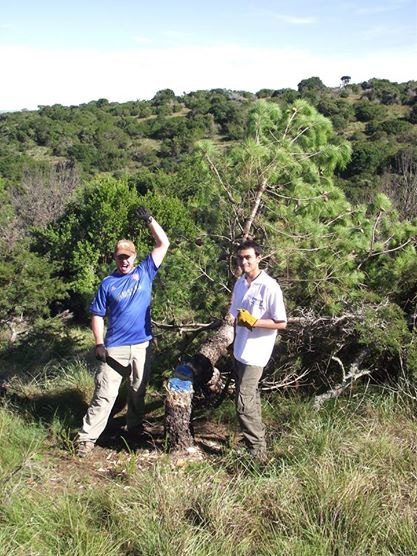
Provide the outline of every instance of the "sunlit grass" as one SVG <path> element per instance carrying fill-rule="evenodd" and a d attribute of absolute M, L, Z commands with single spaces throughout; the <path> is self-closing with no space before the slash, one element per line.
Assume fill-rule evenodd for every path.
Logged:
<path fill-rule="evenodd" d="M 417 554 L 417 536 L 415 528 L 417 424 L 413 402 L 394 395 L 368 393 L 330 402 L 317 412 L 311 401 L 295 396 L 264 396 L 263 405 L 271 463 L 265 467 L 237 451 L 233 442 L 226 443 L 222 454 L 178 465 L 168 455 L 160 453 L 149 466 L 140 466 L 141 452 L 125 452 L 113 474 L 105 474 L 94 461 L 79 462 L 72 452 L 71 433 L 74 429 L 78 399 L 87 399 L 92 383 L 91 370 L 81 361 L 74 360 L 49 366 L 35 376 L 15 379 L 0 409 L 0 462 L 1 466 L 0 545 L 5 554 L 120 555 L 274 555 L 372 555 Z M 237 430 L 232 400 L 226 400 L 222 406 L 201 416 L 216 426 L 228 428 L 232 439 Z M 52 404 L 48 412 L 44 401 L 51 403 L 55 400 L 73 399 L 64 412 Z"/>

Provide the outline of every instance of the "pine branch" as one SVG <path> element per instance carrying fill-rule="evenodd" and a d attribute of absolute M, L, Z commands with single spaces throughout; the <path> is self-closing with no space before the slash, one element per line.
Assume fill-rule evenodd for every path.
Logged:
<path fill-rule="evenodd" d="M 210 169 L 215 175 L 218 181 L 224 190 L 230 202 L 234 205 L 238 205 L 237 201 L 234 198 L 231 193 L 229 189 L 225 184 L 221 177 L 219 172 L 213 161 L 211 159 L 207 153 L 206 152 L 205 157 L 208 163 Z"/>
<path fill-rule="evenodd" d="M 249 234 L 250 230 L 259 208 L 262 196 L 266 189 L 267 185 L 267 180 L 263 177 L 261 182 L 256 193 L 255 200 L 252 209 L 248 218 L 245 223 L 243 230 L 243 238 L 247 238 Z"/>
<path fill-rule="evenodd" d="M 298 110 L 294 107 L 293 108 L 293 112 L 289 120 L 288 120 L 286 128 L 283 135 L 283 139 L 285 139 L 288 133 L 293 120 L 296 116 L 298 114 Z"/>

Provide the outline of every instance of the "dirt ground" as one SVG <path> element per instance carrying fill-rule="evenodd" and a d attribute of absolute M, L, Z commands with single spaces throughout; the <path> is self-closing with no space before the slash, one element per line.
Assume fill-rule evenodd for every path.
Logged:
<path fill-rule="evenodd" d="M 47 473 L 37 477 L 36 462 L 26 462 L 27 482 L 43 483 L 43 489 L 68 489 L 70 483 L 76 490 L 115 480 L 122 481 L 128 488 L 129 481 L 134 472 L 150 468 L 160 463 L 164 463 L 175 468 L 186 466 L 194 462 L 215 459 L 221 456 L 229 440 L 231 432 L 226 426 L 198 417 L 193 423 L 195 445 L 186 452 L 178 453 L 168 452 L 164 430 L 164 417 L 160 410 L 157 414 L 147 413 L 144 424 L 145 434 L 139 438 L 130 438 L 125 431 L 125 416 L 123 411 L 111 419 L 92 452 L 85 458 L 76 457 L 75 451 L 62 449 L 51 443 L 51 449 L 47 457 Z M 45 472 L 45 460 L 42 465 Z"/>

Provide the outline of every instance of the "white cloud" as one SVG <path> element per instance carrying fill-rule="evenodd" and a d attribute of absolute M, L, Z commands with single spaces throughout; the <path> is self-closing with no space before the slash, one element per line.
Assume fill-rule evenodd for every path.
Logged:
<path fill-rule="evenodd" d="M 279 13 L 267 10 L 257 10 L 254 15 L 265 19 L 266 17 L 268 20 L 273 19 L 278 20 L 288 24 L 295 25 L 309 25 L 313 24 L 317 22 L 317 17 L 306 16 L 302 17 Z"/>
<path fill-rule="evenodd" d="M 142 49 L 106 53 L 92 50 L 84 51 L 78 50 L 52 51 L 19 47 L 0 47 L 0 68 L 3 86 L 0 90 L 0 110 L 33 109 L 40 105 L 60 103 L 65 105 L 78 104 L 101 98 L 122 102 L 137 99 L 151 99 L 159 89 L 170 88 L 178 94 L 199 89 L 224 88 L 250 91 L 255 92 L 262 88 L 296 87 L 301 80 L 313 76 L 319 76 L 327 86 L 338 86 L 341 75 L 350 75 L 353 82 L 360 82 L 374 77 L 385 78 L 395 81 L 406 81 L 416 78 L 414 67 L 416 52 L 412 49 L 377 51 L 356 57 L 319 56 L 305 49 L 251 48 L 227 44 L 210 47 Z"/>
<path fill-rule="evenodd" d="M 365 30 L 361 34 L 361 39 L 371 41 L 379 38 L 395 38 L 409 35 L 411 30 L 403 25 L 374 25 Z"/>
<path fill-rule="evenodd" d="M 360 15 L 373 15 L 381 13 L 384 13 L 388 11 L 393 11 L 391 10 L 396 9 L 396 7 L 392 5 L 388 6 L 383 6 L 365 7 L 357 8 L 356 13 Z"/>
<path fill-rule="evenodd" d="M 356 13 L 360 15 L 375 15 L 381 13 L 385 13 L 391 11 L 397 10 L 403 8 L 405 4 L 409 3 L 409 0 L 391 0 L 389 3 L 372 6 L 362 6 L 355 9 Z"/>

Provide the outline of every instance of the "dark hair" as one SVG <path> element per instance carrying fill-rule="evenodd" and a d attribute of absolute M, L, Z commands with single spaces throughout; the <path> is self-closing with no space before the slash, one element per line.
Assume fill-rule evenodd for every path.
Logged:
<path fill-rule="evenodd" d="M 238 247 L 237 252 L 239 252 L 242 250 L 249 249 L 253 248 L 256 256 L 258 256 L 262 255 L 263 251 L 262 247 L 257 243 L 253 240 L 244 240 Z"/>

